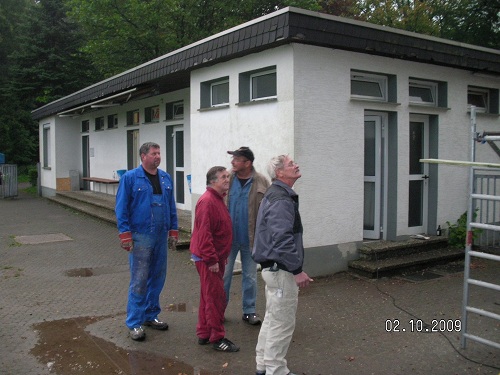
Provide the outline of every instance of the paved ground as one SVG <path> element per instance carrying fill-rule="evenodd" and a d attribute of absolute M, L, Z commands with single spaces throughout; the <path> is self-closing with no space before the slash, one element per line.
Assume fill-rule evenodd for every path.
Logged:
<path fill-rule="evenodd" d="M 140 343 L 130 341 L 124 324 L 128 279 L 128 262 L 126 254 L 119 246 L 115 226 L 61 207 L 44 199 L 29 196 L 20 192 L 19 198 L 0 200 L 0 374 L 16 375 L 73 374 L 164 374 L 183 375 L 220 374 L 243 375 L 254 373 L 254 350 L 259 329 L 241 323 L 240 276 L 236 276 L 227 315 L 227 337 L 242 347 L 240 352 L 228 354 L 216 352 L 209 347 L 197 345 L 195 334 L 198 298 L 198 276 L 187 251 L 170 252 L 167 283 L 161 298 L 164 311 L 160 317 L 170 322 L 169 332 L 147 331 L 147 341 Z M 304 375 L 385 374 L 500 374 L 500 350 L 468 340 L 467 349 L 461 349 L 456 323 L 461 313 L 463 275 L 459 268 L 445 267 L 433 271 L 443 276 L 429 280 L 393 278 L 373 281 L 343 273 L 315 280 L 312 286 L 300 292 L 297 326 L 288 356 L 289 366 L 295 373 Z M 469 332 L 500 343 L 500 322 L 472 315 L 469 321 Z M 471 305 L 500 314 L 500 293 L 472 286 Z M 486 281 L 500 283 L 500 265 L 491 261 L 474 261 L 473 277 Z M 436 328 L 444 328 L 446 332 L 420 333 L 422 323 L 432 324 L 433 319 L 437 321 Z M 264 314 L 263 282 L 259 284 L 258 312 Z"/>

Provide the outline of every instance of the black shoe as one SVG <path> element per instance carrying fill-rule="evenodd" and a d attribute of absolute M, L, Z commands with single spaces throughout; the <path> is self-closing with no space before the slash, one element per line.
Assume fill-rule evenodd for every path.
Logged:
<path fill-rule="evenodd" d="M 262 322 L 260 318 L 257 314 L 253 313 L 251 314 L 243 314 L 242 319 L 244 321 L 251 325 L 260 325 Z"/>
<path fill-rule="evenodd" d="M 154 319 L 154 320 L 144 322 L 143 324 L 144 326 L 148 326 L 154 329 L 159 330 L 168 330 L 169 327 L 167 323 L 165 322 L 159 321 L 158 319 Z"/>
<path fill-rule="evenodd" d="M 267 375 L 265 374 L 267 373 L 263 372 L 256 371 L 256 375 Z"/>
<path fill-rule="evenodd" d="M 143 341 L 145 338 L 145 333 L 142 327 L 138 327 L 131 329 L 129 332 L 130 338 L 135 341 Z"/>
<path fill-rule="evenodd" d="M 212 344 L 215 350 L 227 352 L 235 352 L 239 351 L 240 348 L 233 343 L 229 340 L 225 338 L 224 338 Z"/>
<path fill-rule="evenodd" d="M 201 345 L 206 345 L 210 343 L 208 342 L 210 342 L 208 338 L 204 339 L 206 338 L 198 338 L 198 344 Z"/>

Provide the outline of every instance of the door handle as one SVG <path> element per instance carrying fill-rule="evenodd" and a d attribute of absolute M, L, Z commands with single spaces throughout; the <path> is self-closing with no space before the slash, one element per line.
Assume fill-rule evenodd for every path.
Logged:
<path fill-rule="evenodd" d="M 423 177 L 422 175 L 422 179 L 427 179 L 430 177 L 428 175 L 424 175 Z"/>

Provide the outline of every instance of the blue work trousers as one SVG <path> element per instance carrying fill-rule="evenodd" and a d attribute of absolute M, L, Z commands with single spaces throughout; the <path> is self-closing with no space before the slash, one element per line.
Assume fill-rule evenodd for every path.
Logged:
<path fill-rule="evenodd" d="M 126 325 L 130 329 L 141 326 L 146 321 L 154 320 L 159 314 L 161 310 L 159 299 L 160 294 L 162 290 L 166 279 L 167 259 L 167 232 L 160 223 L 163 223 L 164 206 L 160 203 L 156 201 L 153 205 L 153 211 L 154 223 L 159 225 L 154 225 L 154 232 L 145 234 L 141 233 L 133 233 L 133 250 L 129 253 L 130 271 L 130 282 L 128 298 Z"/>
<path fill-rule="evenodd" d="M 243 314 L 252 314 L 256 312 L 257 277 L 257 265 L 251 257 L 251 250 L 248 245 L 242 245 L 234 244 L 233 243 L 224 275 L 224 287 L 226 295 L 226 303 L 229 303 L 229 293 L 233 274 L 233 270 L 238 251 L 240 255 L 242 269 L 242 304 Z"/>

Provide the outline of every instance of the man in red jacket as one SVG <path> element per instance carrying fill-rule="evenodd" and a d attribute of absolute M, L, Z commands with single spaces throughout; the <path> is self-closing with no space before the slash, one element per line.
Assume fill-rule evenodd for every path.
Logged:
<path fill-rule="evenodd" d="M 230 215 L 223 199 L 229 189 L 229 181 L 230 175 L 226 168 L 221 166 L 214 166 L 207 172 L 207 190 L 200 198 L 196 204 L 194 226 L 190 246 L 191 253 L 200 277 L 201 288 L 198 321 L 196 329 L 199 344 L 203 345 L 211 343 L 216 350 L 228 352 L 237 352 L 240 348 L 225 337 L 224 318 L 226 302 L 223 279 L 227 259 L 230 253 L 232 240 L 232 227 Z"/>

